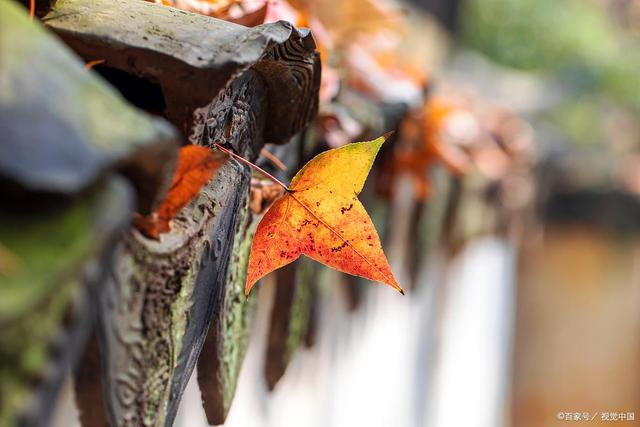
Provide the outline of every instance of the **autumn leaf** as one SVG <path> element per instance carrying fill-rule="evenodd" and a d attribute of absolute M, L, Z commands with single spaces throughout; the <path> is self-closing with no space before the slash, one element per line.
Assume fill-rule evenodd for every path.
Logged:
<path fill-rule="evenodd" d="M 240 16 L 236 17 L 227 17 L 226 20 L 233 22 L 237 24 L 242 25 L 249 27 L 254 27 L 261 24 L 265 22 L 269 8 L 269 2 L 264 2 L 259 8 L 252 11 L 244 11 Z"/>
<path fill-rule="evenodd" d="M 147 0 L 152 2 L 208 16 L 246 26 L 253 27 L 265 23 L 269 9 L 270 3 L 266 0 Z"/>
<path fill-rule="evenodd" d="M 417 201 L 425 202 L 431 195 L 431 182 L 428 174 L 429 168 L 436 164 L 442 164 L 453 176 L 464 176 L 471 168 L 471 160 L 468 153 L 462 149 L 469 139 L 473 142 L 474 134 L 461 136 L 457 128 L 461 121 L 475 123 L 475 117 L 467 110 L 452 100 L 442 97 L 433 97 L 420 108 L 409 113 L 402 124 L 400 134 L 400 141 L 393 154 L 393 161 L 388 163 L 378 183 L 378 191 L 389 198 L 392 193 L 394 184 L 400 174 L 408 174 L 414 182 L 414 196 Z"/>
<path fill-rule="evenodd" d="M 453 101 L 440 97 L 434 97 L 424 105 L 423 125 L 425 132 L 425 145 L 427 154 L 438 159 L 453 175 L 460 176 L 466 174 L 470 167 L 470 162 L 468 158 L 461 149 L 450 141 L 447 141 L 444 135 L 449 127 L 451 127 L 453 117 L 464 115 L 471 116 L 465 109 L 457 105 Z"/>
<path fill-rule="evenodd" d="M 402 25 L 403 21 L 401 8 L 391 5 L 389 1 L 373 0 L 354 0 L 337 2 L 333 0 L 290 0 L 289 3 L 298 10 L 306 10 L 309 15 L 317 18 L 324 24 L 334 40 L 339 44 L 349 43 L 353 40 L 362 36 L 374 35 L 383 33 L 392 34 L 401 34 L 403 30 Z"/>
<path fill-rule="evenodd" d="M 259 224 L 252 245 L 245 291 L 247 296 L 257 280 L 269 273 L 294 261 L 303 254 L 337 270 L 388 284 L 403 294 L 402 289 L 394 278 L 381 246 L 380 240 L 369 216 L 357 197 L 362 188 L 378 152 L 385 139 L 381 137 L 373 141 L 354 143 L 324 152 L 314 158 L 297 173 L 285 194 L 272 205 Z"/>
<path fill-rule="evenodd" d="M 188 145 L 180 148 L 178 159 L 171 186 L 164 200 L 155 212 L 147 216 L 138 216 L 134 218 L 134 225 L 146 236 L 155 239 L 159 239 L 160 234 L 170 231 L 170 221 L 199 193 L 201 188 L 208 182 L 226 159 L 226 155 L 219 152 L 213 152 L 207 147 Z"/>

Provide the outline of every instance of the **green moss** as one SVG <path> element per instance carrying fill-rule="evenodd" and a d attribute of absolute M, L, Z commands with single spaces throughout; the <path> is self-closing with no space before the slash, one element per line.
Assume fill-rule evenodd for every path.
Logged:
<path fill-rule="evenodd" d="M 192 265 L 183 280 L 181 288 L 176 299 L 171 308 L 172 313 L 171 330 L 172 340 L 174 344 L 172 354 L 172 365 L 177 367 L 178 357 L 182 349 L 182 340 L 188 324 L 188 314 L 195 282 L 194 273 L 194 269 L 195 265 Z"/>
<path fill-rule="evenodd" d="M 76 280 L 62 284 L 56 295 L 46 304 L 38 308 L 38 316 L 27 316 L 19 321 L 3 327 L 0 333 L 0 396 L 4 396 L 0 402 L 0 425 L 12 425 L 15 418 L 25 407 L 30 396 L 31 385 L 40 375 L 48 360 L 48 350 L 49 344 L 57 332 L 73 298 L 79 290 L 79 284 Z"/>
<path fill-rule="evenodd" d="M 140 322 L 146 325 L 139 338 L 139 344 L 143 350 L 139 353 L 131 353 L 131 359 L 119 369 L 140 369 L 136 382 L 139 386 L 137 390 L 136 408 L 137 414 L 133 422 L 148 426 L 164 426 L 172 389 L 172 383 L 182 346 L 183 338 L 189 322 L 189 313 L 198 265 L 199 253 L 195 245 L 186 245 L 164 254 L 154 252 L 131 236 L 128 236 L 128 254 L 120 259 L 121 266 L 120 271 L 133 271 L 133 276 L 127 278 L 120 303 L 123 309 L 132 305 L 139 307 Z"/>
<path fill-rule="evenodd" d="M 43 212 L 0 215 L 0 241 L 17 260 L 16 265 L 5 277 L 0 276 L 0 320 L 7 320 L 15 317 L 32 307 L 36 306 L 55 289 L 78 263 L 82 261 L 91 246 L 91 234 L 90 229 L 94 212 L 90 200 L 49 211 Z"/>
<path fill-rule="evenodd" d="M 286 356 L 288 361 L 290 361 L 296 349 L 304 343 L 309 325 L 311 310 L 311 305 L 313 302 L 313 295 L 312 288 L 315 284 L 313 280 L 315 267 L 312 260 L 302 256 L 298 261 L 296 276 L 295 291 L 291 309 L 291 314 L 287 339 L 286 350 Z"/>
<path fill-rule="evenodd" d="M 108 228 L 101 221 L 104 215 L 109 215 L 111 206 L 127 206 L 127 200 L 121 191 L 122 187 L 102 186 L 81 200 L 52 209 L 42 209 L 36 213 L 9 214 L 5 212 L 0 214 L 0 242 L 17 260 L 15 267 L 0 277 L 0 426 L 10 424 L 27 403 L 33 386 L 40 379 L 49 359 L 49 346 L 62 326 L 71 305 L 81 290 L 81 282 L 78 277 L 82 266 L 91 261 L 102 250 Z"/>
<path fill-rule="evenodd" d="M 249 212 L 247 199 L 245 206 L 239 214 L 238 228 L 234 237 L 233 251 L 226 282 L 222 320 L 221 365 L 222 369 L 223 401 L 224 412 L 228 411 L 231 405 L 235 391 L 240 370 L 249 342 L 252 316 L 255 298 L 245 299 L 244 292 L 249 256 L 254 233 L 258 223 L 257 219 Z"/>
<path fill-rule="evenodd" d="M 167 38 L 172 39 L 176 38 L 176 34 L 172 31 L 170 29 L 161 27 L 157 25 L 152 25 L 144 28 L 145 33 L 149 34 L 149 35 L 158 37 L 158 36 Z"/>

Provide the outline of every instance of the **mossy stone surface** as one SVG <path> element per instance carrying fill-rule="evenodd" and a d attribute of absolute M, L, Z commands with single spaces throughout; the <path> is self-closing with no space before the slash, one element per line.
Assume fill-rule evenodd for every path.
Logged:
<path fill-rule="evenodd" d="M 238 213 L 239 219 L 233 238 L 233 247 L 223 295 L 222 308 L 211 324 L 198 364 L 198 378 L 205 411 L 209 424 L 220 425 L 224 423 L 234 397 L 241 366 L 248 347 L 256 297 L 245 298 L 244 291 L 249 256 L 253 238 L 259 219 L 249 211 L 247 194 L 241 209 Z"/>
<path fill-rule="evenodd" d="M 12 265 L 0 274 L 0 426 L 11 424 L 28 405 L 39 382 L 47 376 L 46 371 L 51 363 L 53 342 L 66 326 L 66 317 L 75 301 L 86 291 L 84 272 L 86 268 L 103 268 L 94 263 L 108 249 L 114 234 L 129 217 L 131 205 L 131 190 L 123 180 L 110 180 L 79 200 L 54 207 L 40 209 L 36 212 L 16 213 L 0 212 L 0 242 L 13 259 Z"/>
<path fill-rule="evenodd" d="M 141 198 L 152 198 L 166 186 L 174 160 L 178 137 L 176 131 L 166 121 L 143 112 L 129 105 L 116 90 L 103 81 L 96 73 L 85 69 L 83 61 L 36 20 L 30 21 L 24 9 L 13 1 L 2 1 L 0 5 L 0 133 L 4 142 L 0 145 L 0 182 L 6 181 L 22 190 L 72 196 L 79 194 L 112 169 L 132 166 L 138 170 L 132 180 L 140 190 L 143 186 L 149 194 L 140 194 Z"/>

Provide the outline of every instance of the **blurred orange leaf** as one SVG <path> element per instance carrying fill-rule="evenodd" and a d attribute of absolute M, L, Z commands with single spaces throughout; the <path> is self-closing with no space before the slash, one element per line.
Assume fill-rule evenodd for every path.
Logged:
<path fill-rule="evenodd" d="M 305 10 L 309 15 L 318 19 L 327 29 L 336 43 L 351 43 L 354 39 L 363 35 L 370 35 L 385 32 L 396 34 L 402 33 L 403 18 L 400 9 L 389 2 L 377 0 L 354 0 L 337 2 L 333 0 L 290 0 L 291 5 L 299 10 Z"/>
<path fill-rule="evenodd" d="M 157 210 L 150 215 L 146 216 L 137 215 L 134 219 L 134 224 L 136 228 L 148 237 L 155 239 L 159 239 L 160 234 L 170 231 L 170 222 L 200 191 L 203 186 L 211 179 L 226 159 L 226 155 L 219 152 L 214 152 L 207 147 L 188 145 L 180 148 L 178 159 L 171 186 L 165 198 Z"/>
<path fill-rule="evenodd" d="M 214 17 L 221 18 L 227 15 L 232 7 L 239 4 L 241 0 L 147 0 L 152 2 L 181 9 Z"/>
<path fill-rule="evenodd" d="M 417 200 L 424 201 L 429 198 L 431 191 L 428 172 L 430 165 L 441 164 L 453 175 L 458 176 L 466 174 L 470 170 L 472 163 L 469 154 L 463 150 L 458 139 L 464 139 L 450 128 L 457 126 L 454 119 L 467 118 L 474 121 L 469 112 L 446 97 L 433 97 L 419 110 L 409 115 L 402 126 L 401 136 L 404 146 L 400 146 L 394 154 L 394 160 L 388 175 L 387 181 L 393 181 L 397 173 L 408 173 L 414 181 L 414 195 Z M 388 196 L 392 190 L 392 183 L 382 183 L 381 191 Z"/>
<path fill-rule="evenodd" d="M 431 161 L 438 161 L 444 166 L 454 175 L 464 175 L 468 170 L 470 166 L 470 161 L 467 155 L 452 141 L 447 141 L 445 135 L 447 128 L 451 123 L 450 119 L 461 111 L 456 106 L 443 99 L 434 98 L 425 105 L 423 119 L 423 158 L 425 165 Z"/>
<path fill-rule="evenodd" d="M 264 0 L 147 0 L 157 3 L 220 19 L 249 27 L 253 27 L 266 22 L 271 9 L 270 5 L 270 1 Z"/>
<path fill-rule="evenodd" d="M 233 22 L 237 24 L 242 25 L 249 27 L 254 27 L 261 24 L 265 23 L 269 7 L 269 4 L 266 0 L 260 7 L 252 11 L 248 11 L 243 9 L 243 13 L 236 17 L 229 16 L 224 19 Z"/>

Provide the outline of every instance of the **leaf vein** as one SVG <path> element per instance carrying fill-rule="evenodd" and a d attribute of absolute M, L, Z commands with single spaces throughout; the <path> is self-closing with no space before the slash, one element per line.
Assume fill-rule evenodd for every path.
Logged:
<path fill-rule="evenodd" d="M 361 258 L 364 260 L 384 277 L 392 283 L 395 281 L 391 278 L 383 271 L 364 255 L 357 250 L 353 245 L 338 232 L 326 222 L 310 208 L 304 203 L 296 197 L 295 197 L 293 193 L 289 193 L 289 196 L 293 198 L 297 202 L 304 208 L 315 218 L 346 244 L 349 247 Z"/>

